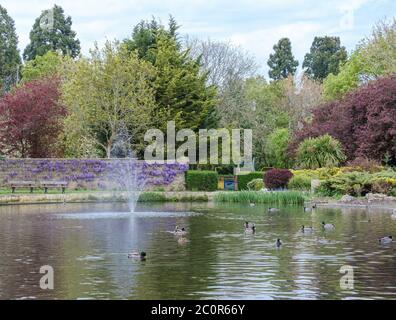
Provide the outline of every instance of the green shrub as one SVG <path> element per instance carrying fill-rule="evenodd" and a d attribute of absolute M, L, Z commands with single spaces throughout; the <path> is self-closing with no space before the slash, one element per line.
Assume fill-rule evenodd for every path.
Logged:
<path fill-rule="evenodd" d="M 260 172 L 254 172 L 244 175 L 240 175 L 237 177 L 238 181 L 238 190 L 242 191 L 245 190 L 249 190 L 248 185 L 251 181 L 258 179 L 262 179 L 263 181 L 264 173 Z"/>
<path fill-rule="evenodd" d="M 248 189 L 252 191 L 259 191 L 264 189 L 264 183 L 263 179 L 255 179 L 248 183 Z"/>
<path fill-rule="evenodd" d="M 160 193 L 150 192 L 143 192 L 139 197 L 138 203 L 139 202 L 143 202 L 141 203 L 148 202 L 166 202 L 167 200 L 164 194 Z"/>
<path fill-rule="evenodd" d="M 189 171 L 186 173 L 186 177 L 187 189 L 191 191 L 216 191 L 218 188 L 218 173 L 213 171 Z"/>
<path fill-rule="evenodd" d="M 305 175 L 295 175 L 290 181 L 288 185 L 288 188 L 292 190 L 299 190 L 306 191 L 311 190 L 311 187 L 312 177 Z"/>
<path fill-rule="evenodd" d="M 303 193 L 294 191 L 272 192 L 265 192 L 243 191 L 238 192 L 224 192 L 220 193 L 215 196 L 215 202 L 234 203 L 242 203 L 271 204 L 284 205 L 288 204 L 293 205 L 300 205 L 304 204 L 305 200 Z"/>

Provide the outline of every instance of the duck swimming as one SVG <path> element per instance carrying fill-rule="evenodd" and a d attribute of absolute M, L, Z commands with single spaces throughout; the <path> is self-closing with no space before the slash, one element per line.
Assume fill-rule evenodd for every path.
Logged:
<path fill-rule="evenodd" d="M 245 233 L 248 234 L 256 234 L 256 227 L 255 225 L 251 226 L 253 227 L 245 228 Z"/>
<path fill-rule="evenodd" d="M 333 224 L 329 224 L 325 222 L 322 222 L 322 225 L 325 230 L 330 231 L 335 229 L 335 225 Z"/>
<path fill-rule="evenodd" d="M 185 228 L 180 228 L 182 229 L 177 228 L 176 230 L 175 228 L 174 234 L 177 236 L 184 236 L 188 233 L 187 232 Z"/>
<path fill-rule="evenodd" d="M 273 213 L 280 212 L 280 210 L 275 208 L 269 208 L 268 211 L 269 213 Z"/>
<path fill-rule="evenodd" d="M 147 255 L 146 252 L 140 252 L 142 253 L 136 252 L 132 252 L 134 253 L 129 253 L 128 256 L 129 259 L 139 259 L 143 261 L 146 260 Z"/>
<path fill-rule="evenodd" d="M 314 231 L 313 227 L 305 227 L 304 224 L 301 228 L 301 232 L 304 233 L 312 233 Z"/>
<path fill-rule="evenodd" d="M 281 240 L 279 239 L 278 238 L 276 244 L 277 248 L 280 248 L 283 244 Z"/>
<path fill-rule="evenodd" d="M 382 244 L 389 244 L 393 242 L 393 237 L 391 236 L 387 236 L 389 237 L 384 237 L 380 239 L 379 238 L 379 243 Z"/>

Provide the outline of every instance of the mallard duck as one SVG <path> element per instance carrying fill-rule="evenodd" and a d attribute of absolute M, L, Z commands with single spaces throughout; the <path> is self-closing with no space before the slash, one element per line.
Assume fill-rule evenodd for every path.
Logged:
<path fill-rule="evenodd" d="M 147 256 L 146 252 L 140 252 L 142 253 L 136 252 L 132 252 L 134 253 L 129 253 L 128 256 L 129 259 L 136 259 L 145 260 Z"/>
<path fill-rule="evenodd" d="M 273 213 L 280 212 L 280 210 L 276 208 L 269 208 L 268 211 L 269 213 Z"/>
<path fill-rule="evenodd" d="M 380 239 L 379 238 L 379 243 L 382 244 L 389 244 L 393 242 L 393 237 L 391 236 L 387 236 L 389 237 L 384 237 Z"/>
<path fill-rule="evenodd" d="M 255 225 L 247 221 L 245 223 L 245 229 L 250 229 Z"/>
<path fill-rule="evenodd" d="M 303 225 L 301 228 L 301 232 L 304 233 L 312 233 L 314 231 L 313 227 L 307 227 Z"/>
<path fill-rule="evenodd" d="M 277 248 L 280 248 L 283 244 L 281 240 L 279 239 L 278 238 L 276 244 Z"/>
<path fill-rule="evenodd" d="M 245 228 L 245 233 L 248 234 L 255 234 L 256 232 L 256 226 L 254 225 L 250 228 Z"/>
<path fill-rule="evenodd" d="M 324 229 L 330 231 L 335 229 L 335 225 L 333 224 L 329 224 L 325 222 L 322 222 L 322 225 Z"/>

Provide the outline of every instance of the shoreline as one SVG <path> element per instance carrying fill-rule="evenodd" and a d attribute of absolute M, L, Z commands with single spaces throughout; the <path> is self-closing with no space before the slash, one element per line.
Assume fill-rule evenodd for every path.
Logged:
<path fill-rule="evenodd" d="M 55 194 L 14 194 L 0 195 L 0 206 L 25 205 L 50 204 L 69 203 L 118 203 L 127 201 L 127 192 L 79 192 L 77 193 Z M 388 210 L 396 209 L 396 199 L 388 199 L 380 196 L 376 199 L 358 198 L 351 199 L 350 201 L 337 200 L 332 198 L 326 198 L 314 197 L 307 199 L 306 203 L 315 204 L 319 207 L 324 208 L 380 208 Z M 223 191 L 209 192 L 182 191 L 180 192 L 143 192 L 140 197 L 139 203 L 152 202 L 164 203 L 175 202 L 215 202 L 215 196 Z"/>

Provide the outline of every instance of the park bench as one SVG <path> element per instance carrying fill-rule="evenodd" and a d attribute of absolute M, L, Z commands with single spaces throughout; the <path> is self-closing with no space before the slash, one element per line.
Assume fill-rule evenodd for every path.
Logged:
<path fill-rule="evenodd" d="M 64 194 L 67 186 L 69 184 L 65 181 L 40 181 L 40 185 L 44 188 L 44 192 L 47 193 L 49 188 L 58 189 L 58 188 L 62 190 L 62 194 Z"/>
<path fill-rule="evenodd" d="M 33 193 L 33 189 L 36 187 L 38 187 L 37 183 L 33 181 L 10 181 L 9 184 L 12 190 L 12 193 L 15 193 L 15 190 L 19 188 L 28 188 L 30 189 L 30 193 Z"/>
<path fill-rule="evenodd" d="M 40 182 L 32 181 L 10 181 L 9 184 L 12 190 L 12 193 L 15 193 L 16 189 L 24 188 L 28 188 L 30 189 L 30 193 L 33 193 L 34 188 L 43 188 L 45 193 L 48 193 L 48 189 L 52 188 L 56 189 L 58 188 L 62 190 L 62 193 L 65 193 L 66 188 L 68 184 L 66 181 L 38 181 Z"/>

